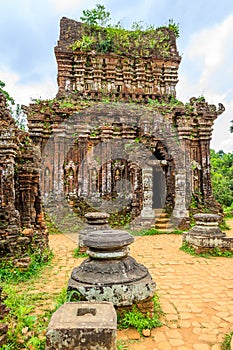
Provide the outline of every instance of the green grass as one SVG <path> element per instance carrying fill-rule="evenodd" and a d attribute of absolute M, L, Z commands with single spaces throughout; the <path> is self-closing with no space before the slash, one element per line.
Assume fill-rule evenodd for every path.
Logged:
<path fill-rule="evenodd" d="M 186 242 L 184 242 L 180 248 L 180 250 L 184 251 L 184 252 L 189 254 L 193 256 L 206 258 L 219 257 L 223 257 L 232 258 L 233 256 L 233 252 L 229 251 L 222 251 L 217 247 L 214 248 L 209 250 L 209 252 L 203 253 L 196 253 L 194 247 L 188 243 Z"/>
<path fill-rule="evenodd" d="M 12 260 L 5 261 L 1 261 L 0 264 L 0 282 L 4 282 L 7 281 L 8 283 L 17 284 L 17 283 L 26 281 L 29 279 L 34 277 L 40 273 L 42 273 L 43 268 L 51 262 L 53 255 L 52 251 L 49 249 L 47 249 L 42 252 L 38 250 L 38 251 L 33 254 L 30 255 L 31 262 L 26 270 L 24 270 L 15 266 Z"/>
<path fill-rule="evenodd" d="M 221 345 L 221 350 L 231 350 L 230 346 L 231 340 L 233 336 L 233 331 L 230 333 L 225 335 L 224 339 Z"/>
<path fill-rule="evenodd" d="M 52 309 L 50 308 L 41 313 L 37 314 L 36 311 L 40 305 L 51 299 L 50 294 L 41 292 L 35 294 L 30 292 L 30 287 L 29 289 L 19 293 L 17 289 L 17 286 L 4 283 L 3 288 L 4 292 L 7 296 L 5 303 L 11 310 L 4 320 L 9 326 L 7 344 L 2 346 L 0 350 L 6 350 L 10 349 L 15 350 L 21 349 L 40 350 L 44 350 L 45 342 L 45 335 L 49 321 L 53 313 L 63 304 L 69 300 L 65 288 L 60 293 L 53 296 L 53 302 L 50 303 L 55 307 Z"/>
<path fill-rule="evenodd" d="M 151 229 L 133 230 L 129 230 L 129 234 L 130 233 L 134 236 L 144 236 L 153 235 L 170 234 L 175 234 L 180 235 L 184 233 L 184 231 L 176 229 L 175 229 L 171 231 L 163 232 L 165 231 L 159 231 L 158 229 L 152 228 Z"/>
<path fill-rule="evenodd" d="M 148 315 L 144 316 L 138 308 L 137 306 L 133 306 L 132 311 L 127 311 L 122 315 L 118 315 L 118 328 L 121 329 L 126 329 L 130 327 L 136 328 L 135 329 L 141 334 L 143 329 L 152 329 L 157 327 L 161 327 L 163 325 L 159 318 L 163 313 L 160 306 L 158 297 L 156 294 L 153 299 L 154 303 L 154 316 L 151 318 L 148 313 Z"/>
<path fill-rule="evenodd" d="M 73 257 L 76 258 L 84 258 L 88 257 L 88 254 L 86 253 L 80 253 L 80 247 L 78 247 L 74 249 L 73 253 Z"/>
<path fill-rule="evenodd" d="M 60 234 L 62 233 L 57 227 L 55 223 L 52 219 L 47 213 L 45 216 L 46 224 L 49 234 Z"/>
<path fill-rule="evenodd" d="M 118 341 L 117 339 L 117 350 L 128 350 L 127 343 L 123 340 L 119 339 Z"/>

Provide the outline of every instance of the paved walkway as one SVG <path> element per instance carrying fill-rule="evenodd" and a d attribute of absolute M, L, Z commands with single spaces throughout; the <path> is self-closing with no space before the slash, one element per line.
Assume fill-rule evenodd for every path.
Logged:
<path fill-rule="evenodd" d="M 152 331 L 150 337 L 142 337 L 134 330 L 118 331 L 118 338 L 123 350 L 189 350 L 220 350 L 220 345 L 225 334 L 233 330 L 233 277 L 232 270 L 233 258 L 213 258 L 209 259 L 193 257 L 179 250 L 182 237 L 178 235 L 157 235 L 137 238 L 131 246 L 131 255 L 148 268 L 157 286 L 157 292 L 160 297 L 160 302 L 165 315 L 163 319 L 164 325 Z M 72 251 L 77 245 L 64 235 L 51 235 L 50 244 L 55 253 L 55 267 L 48 272 L 53 276 L 57 272 L 56 284 L 47 283 L 42 289 L 46 292 L 56 292 L 66 285 L 69 276 L 74 266 L 78 265 L 83 259 L 72 259 Z M 226 234 L 233 237 L 233 219 L 231 222 L 232 230 Z"/>

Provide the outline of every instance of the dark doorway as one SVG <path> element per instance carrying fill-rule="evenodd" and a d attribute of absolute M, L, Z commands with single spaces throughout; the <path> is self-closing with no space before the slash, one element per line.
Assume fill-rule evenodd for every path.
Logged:
<path fill-rule="evenodd" d="M 164 200 L 166 197 L 166 189 L 164 175 L 162 170 L 161 167 L 154 166 L 153 169 L 153 199 L 152 208 L 154 209 L 163 208 L 164 204 Z"/>

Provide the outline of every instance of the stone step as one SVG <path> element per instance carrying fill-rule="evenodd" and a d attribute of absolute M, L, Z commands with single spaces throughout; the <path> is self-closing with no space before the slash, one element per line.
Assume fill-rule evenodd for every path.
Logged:
<path fill-rule="evenodd" d="M 156 222 L 155 227 L 155 228 L 159 230 L 163 229 L 167 229 L 167 227 L 168 225 L 163 223 L 159 223 L 157 224 Z"/>
<path fill-rule="evenodd" d="M 156 223 L 168 223 L 170 219 L 169 217 L 161 217 L 157 219 L 156 218 Z"/>

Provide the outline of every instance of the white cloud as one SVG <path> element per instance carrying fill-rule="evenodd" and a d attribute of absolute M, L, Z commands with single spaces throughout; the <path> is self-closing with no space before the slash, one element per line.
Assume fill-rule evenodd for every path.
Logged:
<path fill-rule="evenodd" d="M 20 78 L 19 74 L 11 71 L 6 67 L 0 70 L 0 79 L 6 84 L 5 89 L 14 99 L 16 103 L 28 105 L 32 99 L 30 98 L 35 98 L 50 99 L 54 98 L 57 92 L 57 86 L 53 80 L 49 79 L 45 79 L 39 82 L 34 82 L 30 84 L 25 85 L 20 82 Z"/>
<path fill-rule="evenodd" d="M 233 43 L 232 39 L 233 27 L 233 12 L 227 17 L 225 18 L 223 22 L 219 23 L 213 27 L 205 29 L 198 33 L 194 34 L 191 38 L 190 42 L 184 53 L 185 59 L 192 61 L 194 66 L 201 64 L 202 71 L 198 83 L 199 88 L 205 89 L 212 88 L 218 89 L 217 86 L 212 87 L 212 82 L 216 82 L 216 76 L 220 78 L 219 82 L 222 87 L 222 80 L 229 84 L 229 77 L 226 73 L 226 68 L 233 65 L 232 64 L 231 60 L 233 52 Z"/>
<path fill-rule="evenodd" d="M 214 128 L 212 138 L 211 144 L 211 148 L 215 149 L 216 150 L 223 150 L 226 152 L 232 152 L 233 150 L 233 134 L 228 130 L 230 130 L 231 120 L 233 120 L 233 99 L 230 103 L 222 101 L 226 109 L 224 113 L 217 118 L 214 124 Z"/>
<path fill-rule="evenodd" d="M 211 104 L 217 104 L 220 102 L 224 104 L 226 111 L 215 121 L 212 140 L 211 147 L 217 150 L 221 149 L 227 152 L 232 152 L 233 148 L 233 134 L 229 133 L 230 122 L 233 118 L 233 90 L 232 86 L 233 76 L 232 62 L 233 50 L 233 43 L 232 39 L 233 27 L 233 12 L 221 22 L 211 28 L 205 29 L 198 33 L 194 34 L 191 38 L 188 46 L 184 52 L 183 64 L 190 69 L 182 70 L 182 64 L 181 65 L 182 74 L 180 76 L 180 81 L 177 87 L 177 97 L 186 102 L 190 97 L 204 95 L 207 101 Z"/>

